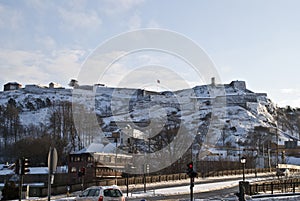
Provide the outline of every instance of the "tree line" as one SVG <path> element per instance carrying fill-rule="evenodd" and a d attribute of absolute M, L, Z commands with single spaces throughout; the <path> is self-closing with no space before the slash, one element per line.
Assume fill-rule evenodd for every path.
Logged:
<path fill-rule="evenodd" d="M 93 130 L 89 128 L 89 124 L 84 122 L 87 117 L 90 113 L 81 105 L 76 106 L 82 108 L 82 122 L 75 128 L 72 112 L 72 102 L 64 101 L 53 103 L 49 102 L 49 99 L 45 100 L 46 104 L 39 104 L 39 107 L 44 107 L 48 109 L 45 122 L 36 124 L 33 122 L 28 125 L 23 125 L 21 121 L 20 116 L 25 109 L 12 98 L 8 100 L 7 104 L 0 106 L 0 163 L 12 162 L 21 157 L 26 157 L 30 159 L 32 166 L 36 166 L 47 165 L 47 158 L 50 145 L 51 146 L 57 149 L 59 156 L 59 164 L 62 165 L 67 164 L 67 157 L 70 152 L 78 150 L 82 148 L 93 141 Z M 33 111 L 36 104 L 32 104 L 32 102 L 26 102 L 26 110 Z M 30 115 L 35 115 L 34 113 Z"/>

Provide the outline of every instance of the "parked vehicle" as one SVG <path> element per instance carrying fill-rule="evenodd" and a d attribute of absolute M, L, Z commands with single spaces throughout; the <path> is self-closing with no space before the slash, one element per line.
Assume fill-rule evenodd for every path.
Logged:
<path fill-rule="evenodd" d="M 277 168 L 276 173 L 277 176 L 282 176 L 289 177 L 290 176 L 290 172 L 289 169 L 285 168 Z"/>
<path fill-rule="evenodd" d="M 116 186 L 92 186 L 94 187 L 90 187 L 83 191 L 75 200 L 78 201 L 125 201 L 125 197 L 123 195 L 122 191 Z"/>

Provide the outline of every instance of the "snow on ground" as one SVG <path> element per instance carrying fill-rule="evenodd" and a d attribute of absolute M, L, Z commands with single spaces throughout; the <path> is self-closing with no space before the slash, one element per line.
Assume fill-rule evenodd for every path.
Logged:
<path fill-rule="evenodd" d="M 207 183 L 195 184 L 194 189 L 194 193 L 208 192 L 211 191 L 220 190 L 237 186 L 241 180 L 240 176 L 226 176 L 224 177 L 204 178 L 197 178 L 194 182 L 205 181 L 212 181 Z M 146 187 L 150 189 L 156 189 L 154 190 L 149 190 L 145 193 L 140 191 L 138 192 L 133 192 L 129 194 L 129 198 L 137 198 L 143 199 L 141 198 L 147 199 L 147 197 L 153 197 L 161 195 L 172 195 L 189 194 L 190 190 L 189 179 L 186 180 L 166 182 L 170 184 L 174 183 L 183 182 L 183 186 L 170 187 L 166 187 L 154 188 L 154 186 Z M 246 196 L 247 200 L 256 201 L 264 201 L 283 200 L 296 201 L 300 200 L 300 195 L 296 196 L 283 196 L 275 197 L 255 198 L 247 197 Z M 265 178 L 256 178 L 250 177 L 254 175 L 246 175 L 247 181 L 255 181 L 268 179 L 269 177 Z M 237 196 L 232 196 L 228 198 L 213 199 L 216 200 L 238 200 Z M 194 199 L 197 201 L 212 200 L 210 199 Z M 237 178 L 230 181 L 225 181 L 233 178 Z M 271 173 L 270 178 L 274 178 Z M 266 174 L 258 174 L 261 175 L 268 175 Z M 217 183 L 216 180 L 220 180 Z M 154 183 L 150 185 L 155 185 Z M 232 192 L 235 193 L 237 192 Z"/>
<path fill-rule="evenodd" d="M 35 111 L 27 111 L 20 113 L 20 116 L 21 124 L 25 126 L 34 125 L 39 125 L 41 121 L 42 122 L 47 122 L 47 119 L 49 119 L 49 114 L 50 116 L 51 112 L 49 112 L 49 108 L 42 108 L 42 109 Z"/>
<path fill-rule="evenodd" d="M 147 184 L 147 192 L 139 191 L 130 192 L 129 197 L 130 199 L 134 198 L 139 199 L 146 199 L 150 197 L 154 198 L 155 196 L 164 195 L 170 195 L 189 194 L 190 190 L 189 183 L 189 179 L 178 181 L 162 182 L 171 185 L 179 182 L 183 184 L 183 186 L 169 187 L 159 187 L 155 188 L 155 185 L 158 185 L 158 183 L 154 184 Z M 208 192 L 209 191 L 220 190 L 231 187 L 238 186 L 239 181 L 241 180 L 240 176 L 227 176 L 228 177 L 201 178 L 197 178 L 195 182 L 202 181 L 208 181 L 207 183 L 195 184 L 194 193 Z M 257 201 L 273 201 L 277 200 L 292 201 L 296 201 L 300 200 L 300 195 L 295 196 L 286 196 L 274 197 L 256 198 L 246 197 L 246 200 Z M 64 200 L 74 200 L 80 192 L 77 192 L 70 196 L 66 198 L 65 195 L 57 196 L 51 196 L 51 200 L 61 201 Z M 254 181 L 261 180 L 267 178 L 253 178 L 252 175 L 246 175 L 246 179 L 249 181 Z M 216 200 L 238 200 L 237 196 L 232 196 L 227 198 L 213 199 Z M 27 200 L 46 200 L 46 198 L 30 198 Z M 195 199 L 195 201 L 203 201 L 210 200 L 212 199 Z M 225 181 L 232 178 L 235 179 L 230 181 Z M 122 187 L 124 193 L 125 187 Z M 264 175 L 266 176 L 266 174 L 260 174 L 261 176 Z M 141 187 L 140 185 L 135 187 Z M 236 193 L 235 191 L 231 193 Z M 129 188 L 132 189 L 132 186 Z"/>
<path fill-rule="evenodd" d="M 294 195 L 296 196 L 289 195 L 291 196 L 283 196 L 273 197 L 257 198 L 250 198 L 246 200 L 257 201 L 276 201 L 274 200 L 278 201 L 276 200 L 285 201 L 298 201 L 300 200 L 300 196 L 298 195 Z"/>
<path fill-rule="evenodd" d="M 30 170 L 28 174 L 48 174 L 48 167 L 29 167 L 29 171 Z M 1 167 L 2 166 L 4 165 L 2 164 L 0 164 L 0 170 L 0 175 L 13 175 L 14 173 L 14 169 L 2 168 Z M 58 166 L 56 170 L 57 173 L 66 173 L 68 171 L 67 166 Z"/>

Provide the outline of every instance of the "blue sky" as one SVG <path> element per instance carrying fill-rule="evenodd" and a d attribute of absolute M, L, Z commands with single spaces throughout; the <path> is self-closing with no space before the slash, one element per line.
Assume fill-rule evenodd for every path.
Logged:
<path fill-rule="evenodd" d="M 66 87 L 71 78 L 77 78 L 82 64 L 99 45 L 110 38 L 122 33 L 143 28 L 160 28 L 174 31 L 183 35 L 197 43 L 210 57 L 214 63 L 223 83 L 228 83 L 233 80 L 245 80 L 249 89 L 258 92 L 266 92 L 273 101 L 281 106 L 289 105 L 300 108 L 300 83 L 298 79 L 300 72 L 300 14 L 299 10 L 300 1 L 294 0 L 214 0 L 184 1 L 168 0 L 164 1 L 154 0 L 104 0 L 96 1 L 76 0 L 72 1 L 60 0 L 47 1 L 39 0 L 20 0 L 16 1 L 0 0 L 0 79 L 1 91 L 5 82 L 16 81 L 24 85 L 29 84 L 39 84 L 46 85 L 50 82 L 57 82 Z M 168 78 L 162 77 L 161 82 Z M 104 83 L 108 85 L 113 85 L 113 83 Z"/>

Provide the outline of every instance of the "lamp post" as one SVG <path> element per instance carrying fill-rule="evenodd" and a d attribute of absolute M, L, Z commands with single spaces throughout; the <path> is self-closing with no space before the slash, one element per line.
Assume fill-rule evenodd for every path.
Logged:
<path fill-rule="evenodd" d="M 239 190 L 240 188 L 239 196 L 239 200 L 241 201 L 245 201 L 245 190 L 246 192 L 245 187 L 245 169 L 246 159 L 244 156 L 240 158 L 240 161 L 243 166 L 243 181 L 240 181 L 239 184 Z"/>
<path fill-rule="evenodd" d="M 246 158 L 243 156 L 240 160 L 240 161 L 243 166 L 243 183 L 245 180 L 245 170 Z"/>
<path fill-rule="evenodd" d="M 118 138 L 120 138 L 120 133 L 112 133 L 112 137 L 114 138 L 115 146 L 115 171 L 114 169 L 115 175 L 115 185 L 117 185 L 117 156 L 118 142 Z"/>

